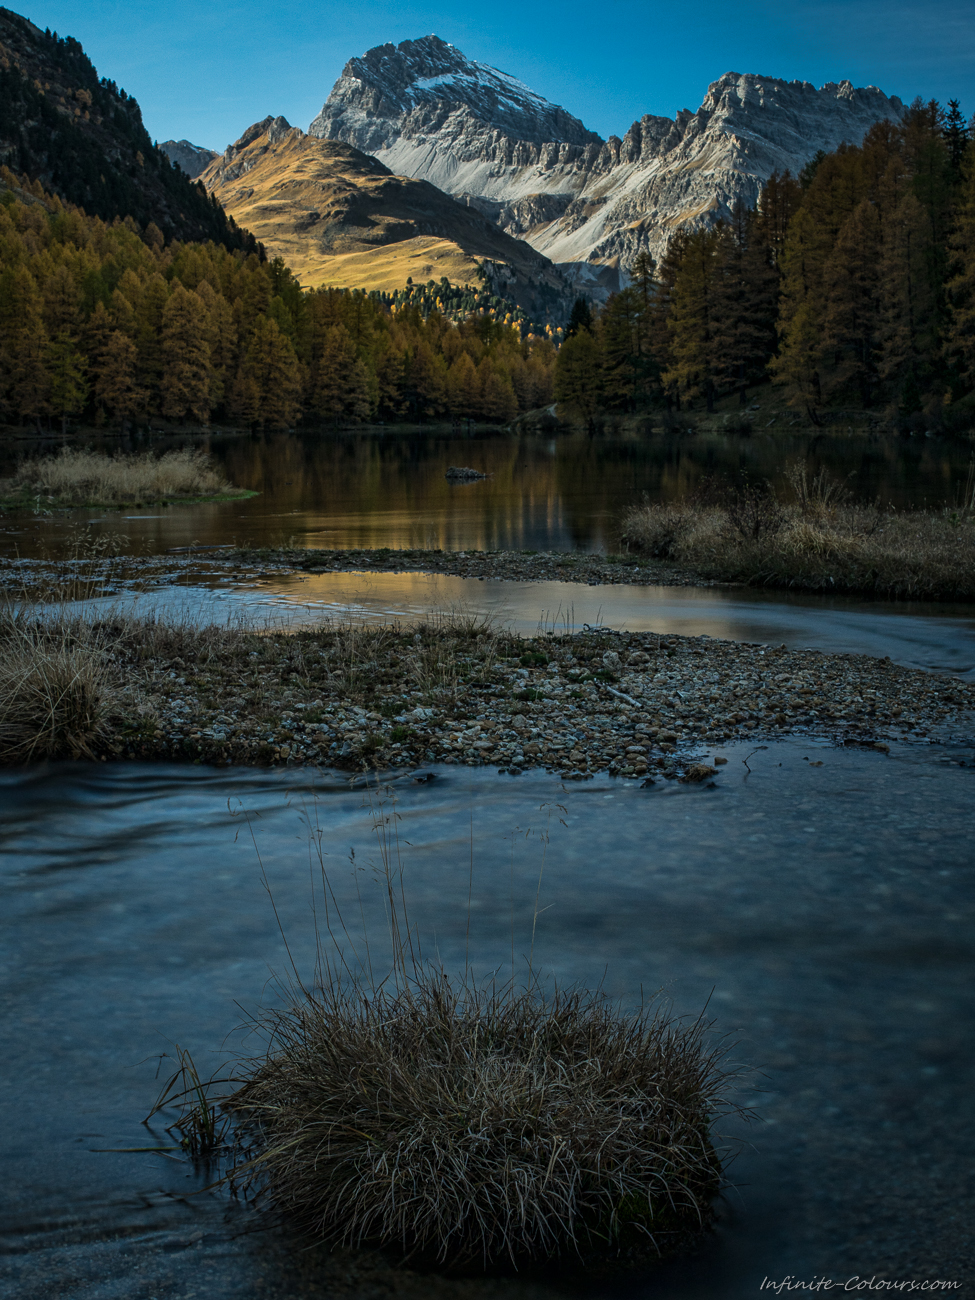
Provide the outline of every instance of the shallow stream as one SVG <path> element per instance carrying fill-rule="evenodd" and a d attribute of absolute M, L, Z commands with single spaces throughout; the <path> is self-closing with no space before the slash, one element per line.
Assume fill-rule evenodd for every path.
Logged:
<path fill-rule="evenodd" d="M 415 621 L 452 613 L 488 618 L 521 634 L 580 631 L 587 625 L 671 635 L 698 636 L 885 657 L 908 667 L 950 673 L 969 680 L 975 677 L 975 616 L 970 605 L 880 602 L 743 589 L 661 587 L 627 584 L 593 586 L 559 581 L 519 582 L 419 573 L 338 572 L 318 575 L 276 574 L 230 581 L 224 575 L 150 591 L 122 603 L 127 607 L 206 622 L 239 618 L 259 626 L 294 628 L 319 625 L 323 619 L 362 622 Z M 117 596 L 91 604 L 114 607 Z"/>
<path fill-rule="evenodd" d="M 471 962 L 480 969 L 520 967 L 528 947 L 544 831 L 549 831 L 535 962 L 565 980 L 598 984 L 629 1002 L 659 987 L 680 1014 L 708 1009 L 717 1033 L 731 1036 L 733 1058 L 753 1067 L 758 1121 L 730 1132 L 748 1144 L 733 1165 L 718 1232 L 697 1259 L 625 1285 L 583 1285 L 572 1294 L 683 1298 L 753 1297 L 764 1277 L 872 1275 L 974 1278 L 971 1204 L 975 889 L 971 868 L 972 749 L 896 748 L 891 757 L 786 741 L 756 749 L 730 747 L 716 788 L 640 786 L 601 778 L 565 789 L 552 777 L 442 768 L 432 784 L 393 781 L 411 911 L 427 946 L 455 969 L 464 962 L 470 846 L 475 846 Z M 129 1300 L 374 1294 L 375 1279 L 343 1282 L 218 1192 L 199 1193 L 206 1179 L 169 1156 L 105 1151 L 166 1139 L 139 1124 L 157 1093 L 158 1056 L 178 1042 L 213 1067 L 240 1044 L 242 1013 L 276 997 L 268 969 L 287 974 L 287 960 L 249 834 L 252 826 L 270 888 L 298 969 L 309 972 L 313 958 L 308 837 L 300 806 L 320 826 L 331 878 L 347 903 L 354 891 L 348 852 L 354 846 L 376 955 L 382 945 L 383 917 L 369 867 L 378 857 L 371 825 L 377 799 L 338 776 L 128 765 L 52 767 L 1 776 L 3 993 L 2 1241 L 10 1295 L 23 1300 Z M 382 1294 L 515 1297 L 568 1293 L 565 1286 L 420 1282 Z"/>
<path fill-rule="evenodd" d="M 563 789 L 554 777 L 444 768 L 430 785 L 395 781 L 414 919 L 448 966 L 464 962 L 470 842 L 475 848 L 472 958 L 482 970 L 519 961 L 526 948 L 546 826 L 550 830 L 537 949 L 538 963 L 565 979 L 597 984 L 628 1000 L 661 987 L 680 1013 L 707 1012 L 756 1074 L 758 1121 L 730 1134 L 744 1139 L 716 1234 L 697 1259 L 625 1285 L 580 1284 L 571 1294 L 663 1300 L 745 1300 L 769 1277 L 942 1277 L 974 1285 L 972 1098 L 975 888 L 971 873 L 975 737 L 962 749 L 896 746 L 889 757 L 795 740 L 726 752 L 716 789 L 595 780 Z M 565 1284 L 411 1282 L 368 1264 L 326 1262 L 301 1250 L 170 1155 L 104 1150 L 166 1141 L 141 1127 L 175 1042 L 214 1068 L 239 1046 L 243 1013 L 275 995 L 268 970 L 286 971 L 286 958 L 249 835 L 251 825 L 296 962 L 307 970 L 313 955 L 307 836 L 295 799 L 314 799 L 333 881 L 350 891 L 349 848 L 364 866 L 376 850 L 365 793 L 337 775 L 133 764 L 53 767 L 0 774 L 3 1084 L 0 1238 L 9 1295 L 20 1300 L 283 1300 L 298 1296 L 522 1299 L 568 1294 Z M 924 439 L 895 444 L 865 437 L 523 438 L 374 431 L 328 439 L 294 435 L 212 440 L 232 480 L 263 494 L 244 503 L 4 519 L 0 553 L 35 558 L 64 548 L 72 528 L 122 534 L 131 553 L 157 556 L 190 544 L 563 549 L 611 548 L 620 511 L 641 496 L 677 497 L 709 475 L 772 477 L 792 454 L 847 478 L 859 496 L 925 506 L 949 500 L 965 479 L 968 449 Z M 449 609 L 493 615 L 521 632 L 596 624 L 870 654 L 971 678 L 975 672 L 975 620 L 971 606 L 907 606 L 734 590 L 501 582 L 410 574 L 234 575 L 204 564 L 179 572 L 136 600 L 197 619 L 241 614 L 271 623 L 423 616 Z M 475 465 L 493 476 L 474 485 L 447 484 L 448 464 Z M 368 912 L 373 936 L 383 929 L 375 899 Z"/>

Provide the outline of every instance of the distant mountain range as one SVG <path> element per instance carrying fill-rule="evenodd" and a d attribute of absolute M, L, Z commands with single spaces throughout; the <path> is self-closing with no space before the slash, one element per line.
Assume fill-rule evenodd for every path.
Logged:
<path fill-rule="evenodd" d="M 702 226 L 728 215 L 737 200 L 752 206 L 773 170 L 798 172 L 818 151 L 858 142 L 875 122 L 900 118 L 904 105 L 873 87 L 856 89 L 847 81 L 822 87 L 730 72 L 711 85 L 699 110 L 668 118 L 648 115 L 605 141 L 562 107 L 549 102 L 513 76 L 473 60 L 435 36 L 379 47 L 349 61 L 307 134 L 274 117 L 256 123 L 222 155 L 183 139 L 153 146 L 135 100 L 97 74 L 78 41 L 42 31 L 25 18 L 0 7 L 0 161 L 95 215 L 155 222 L 167 238 L 213 239 L 228 246 L 257 248 L 254 235 L 291 262 L 305 283 L 334 283 L 393 289 L 412 279 L 472 279 L 483 268 L 494 290 L 537 316 L 559 316 L 576 290 L 600 298 L 620 285 L 641 249 L 660 259 L 675 229 Z"/>
<path fill-rule="evenodd" d="M 500 227 L 576 273 L 582 281 L 611 280 L 644 248 L 659 259 L 676 227 L 700 225 L 728 215 L 736 200 L 754 206 L 762 185 L 775 170 L 796 172 L 820 150 L 830 151 L 843 142 L 858 143 L 876 121 L 899 118 L 904 105 L 873 87 L 858 90 L 846 81 L 821 87 L 750 74 L 728 73 L 712 84 L 698 112 L 682 111 L 675 119 L 646 115 L 632 125 L 624 136 L 603 141 L 564 109 L 545 100 L 515 78 L 469 58 L 434 35 L 377 48 L 349 61 L 309 130 L 312 135 L 345 141 L 380 159 L 397 174 L 425 179 L 491 217 Z"/>

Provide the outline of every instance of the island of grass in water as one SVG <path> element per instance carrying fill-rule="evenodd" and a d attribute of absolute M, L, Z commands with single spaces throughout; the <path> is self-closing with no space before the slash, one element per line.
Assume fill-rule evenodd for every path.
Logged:
<path fill-rule="evenodd" d="M 216 470 L 208 454 L 200 449 L 185 449 L 167 452 L 158 457 L 149 452 L 111 455 L 87 449 L 64 448 L 56 455 L 24 460 L 11 478 L 0 482 L 0 506 L 11 508 L 60 508 L 185 503 L 244 499 L 256 493 L 231 486 Z"/>

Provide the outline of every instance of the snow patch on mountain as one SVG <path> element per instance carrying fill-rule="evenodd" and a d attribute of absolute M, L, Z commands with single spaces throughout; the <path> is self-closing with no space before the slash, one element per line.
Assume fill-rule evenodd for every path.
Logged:
<path fill-rule="evenodd" d="M 798 171 L 820 149 L 830 151 L 845 141 L 856 145 L 877 121 L 900 118 L 904 106 L 875 87 L 855 88 L 848 80 L 823 86 L 731 71 L 712 84 L 696 114 L 684 109 L 673 119 L 645 114 L 625 134 L 604 141 L 564 109 L 542 98 L 513 76 L 469 59 L 453 46 L 434 36 L 376 48 L 349 62 L 309 131 L 316 136 L 343 140 L 374 156 L 399 175 L 424 179 L 480 211 L 557 263 L 589 262 L 625 274 L 638 252 L 645 249 L 659 259 L 677 227 L 696 228 L 728 215 L 737 200 L 753 205 L 772 171 Z"/>

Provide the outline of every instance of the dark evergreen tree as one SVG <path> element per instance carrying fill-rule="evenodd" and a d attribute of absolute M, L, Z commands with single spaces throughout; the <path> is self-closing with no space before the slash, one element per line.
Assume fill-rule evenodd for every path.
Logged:
<path fill-rule="evenodd" d="M 570 338 L 582 329 L 592 333 L 593 319 L 590 305 L 587 299 L 578 296 L 572 307 L 569 320 L 565 330 L 565 337 Z"/>
<path fill-rule="evenodd" d="M 961 165 L 970 137 L 969 128 L 961 112 L 958 98 L 948 100 L 948 105 L 942 116 L 942 132 L 948 156 L 948 161 L 955 178 L 960 177 Z"/>
<path fill-rule="evenodd" d="M 713 412 L 715 398 L 722 374 L 722 364 L 715 347 L 720 301 L 721 252 L 722 234 L 718 228 L 696 231 L 688 237 L 676 275 L 667 325 L 671 336 L 670 351 L 670 367 L 663 379 L 675 386 L 681 395 L 690 400 L 703 395 L 708 413 Z"/>
<path fill-rule="evenodd" d="M 799 184 L 804 191 L 810 187 L 815 178 L 820 166 L 827 157 L 826 151 L 819 149 L 811 160 L 803 166 L 799 174 Z"/>
<path fill-rule="evenodd" d="M 717 251 L 718 273 L 712 309 L 712 345 L 715 383 L 720 390 L 738 389 L 740 406 L 745 406 L 748 387 L 764 380 L 768 364 L 776 350 L 776 322 L 778 302 L 778 275 L 772 263 L 770 246 L 761 238 L 762 224 L 759 215 L 737 204 L 729 222 L 719 227 L 720 241 Z"/>
<path fill-rule="evenodd" d="M 602 360 L 597 342 L 588 328 L 580 327 L 575 334 L 566 339 L 559 352 L 554 384 L 554 396 L 557 401 L 582 418 L 591 433 L 595 428 L 595 419 L 603 400 Z"/>

